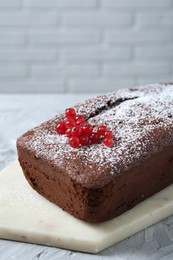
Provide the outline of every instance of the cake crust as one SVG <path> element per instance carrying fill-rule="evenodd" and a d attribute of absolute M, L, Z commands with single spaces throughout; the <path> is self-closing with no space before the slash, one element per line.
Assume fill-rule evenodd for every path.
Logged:
<path fill-rule="evenodd" d="M 102 144 L 96 144 L 76 149 L 71 148 L 68 144 L 65 136 L 57 135 L 55 129 L 57 122 L 64 118 L 64 114 L 59 115 L 48 121 L 32 129 L 17 139 L 18 158 L 26 178 L 34 189 L 42 195 L 68 212 L 72 215 L 80 219 L 91 222 L 99 222 L 108 220 L 121 214 L 130 209 L 140 202 L 158 192 L 173 182 L 173 84 L 157 84 L 121 90 L 103 95 L 83 102 L 74 106 L 78 114 L 82 114 L 89 120 L 87 121 L 96 127 L 102 124 L 106 125 L 113 133 L 114 139 L 114 145 L 110 148 L 106 147 Z"/>

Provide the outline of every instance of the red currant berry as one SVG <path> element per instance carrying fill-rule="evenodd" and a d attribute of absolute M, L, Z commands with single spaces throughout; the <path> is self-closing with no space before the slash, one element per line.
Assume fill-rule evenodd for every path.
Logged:
<path fill-rule="evenodd" d="M 113 144 L 113 139 L 111 138 L 104 138 L 104 142 L 103 140 L 104 145 L 108 146 L 106 147 L 111 147 Z"/>
<path fill-rule="evenodd" d="M 89 144 L 89 136 L 85 135 L 83 135 L 79 137 L 80 144 L 84 146 Z"/>
<path fill-rule="evenodd" d="M 56 127 L 56 131 L 57 133 L 62 135 L 65 134 L 66 126 L 65 128 L 65 123 L 63 122 L 58 122 L 58 123 Z"/>
<path fill-rule="evenodd" d="M 90 137 L 91 143 L 98 143 L 99 141 L 99 137 L 98 133 L 94 132 L 93 132 Z"/>
<path fill-rule="evenodd" d="M 69 140 L 69 145 L 74 148 L 78 148 L 80 144 L 79 139 L 78 137 L 74 136 L 72 137 L 70 137 Z"/>
<path fill-rule="evenodd" d="M 75 120 L 77 125 L 81 125 L 85 124 L 86 121 L 85 120 L 84 116 L 81 115 L 77 115 L 75 118 Z"/>
<path fill-rule="evenodd" d="M 68 128 L 66 131 L 66 136 L 70 137 L 71 135 L 71 128 Z"/>
<path fill-rule="evenodd" d="M 76 125 L 75 120 L 70 119 L 65 121 L 65 125 L 66 129 L 67 129 Z"/>
<path fill-rule="evenodd" d="M 75 116 L 75 120 L 78 121 L 76 120 L 83 119 L 85 122 L 85 117 L 82 115 L 79 114 Z"/>
<path fill-rule="evenodd" d="M 67 108 L 65 111 L 66 117 L 75 117 L 76 113 L 75 109 L 73 108 Z"/>
<path fill-rule="evenodd" d="M 63 121 L 65 122 L 69 120 L 71 121 L 75 121 L 74 118 L 75 117 L 67 116 L 69 117 L 65 117 Z"/>
<path fill-rule="evenodd" d="M 105 132 L 104 137 L 107 138 L 112 138 L 113 136 L 113 135 L 112 131 L 109 131 L 109 130 Z"/>
<path fill-rule="evenodd" d="M 71 136 L 74 136 L 79 137 L 81 134 L 81 127 L 77 125 L 71 128 Z"/>
<path fill-rule="evenodd" d="M 90 136 L 91 135 L 93 130 L 93 126 L 90 124 L 86 124 L 82 126 L 82 135 L 86 135 Z"/>
<path fill-rule="evenodd" d="M 107 127 L 103 125 L 99 126 L 97 131 L 99 135 L 100 136 L 104 136 L 105 132 L 108 131 Z"/>

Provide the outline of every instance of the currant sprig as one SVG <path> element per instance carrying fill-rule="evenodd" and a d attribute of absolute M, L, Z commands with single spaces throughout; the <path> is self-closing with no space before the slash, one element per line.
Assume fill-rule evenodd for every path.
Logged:
<path fill-rule="evenodd" d="M 77 148 L 81 146 L 86 146 L 90 144 L 96 144 L 101 142 L 102 141 L 105 146 L 110 147 L 113 145 L 113 133 L 104 125 L 100 125 L 96 131 L 93 130 L 93 126 L 87 122 L 84 116 L 79 114 L 76 114 L 76 112 L 74 108 L 67 108 L 65 111 L 65 117 L 63 121 L 58 122 L 56 126 L 56 130 L 57 134 L 63 135 L 66 134 L 66 135 L 69 139 L 69 145 L 74 148 Z"/>

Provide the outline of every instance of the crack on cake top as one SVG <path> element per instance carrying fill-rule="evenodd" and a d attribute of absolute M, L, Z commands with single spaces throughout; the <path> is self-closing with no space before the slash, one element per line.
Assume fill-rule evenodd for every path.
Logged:
<path fill-rule="evenodd" d="M 105 105 L 101 107 L 96 109 L 95 111 L 91 113 L 87 119 L 88 120 L 98 115 L 105 113 L 106 111 L 118 106 L 122 103 L 126 101 L 131 100 L 138 98 L 139 97 L 134 97 L 130 98 L 119 98 L 115 101 L 113 102 L 111 99 L 107 101 Z"/>

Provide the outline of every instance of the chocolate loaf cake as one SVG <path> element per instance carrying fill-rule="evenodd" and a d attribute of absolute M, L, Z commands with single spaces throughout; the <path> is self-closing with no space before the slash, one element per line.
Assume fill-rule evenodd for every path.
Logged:
<path fill-rule="evenodd" d="M 101 143 L 81 147 L 77 149 L 72 148 L 67 142 L 67 137 L 64 135 L 57 135 L 55 130 L 56 124 L 64 118 L 64 114 L 59 115 L 52 119 L 32 129 L 17 139 L 18 158 L 25 176 L 28 181 L 34 189 L 46 198 L 77 218 L 94 223 L 105 221 L 120 215 L 133 207 L 140 202 L 153 195 L 172 183 L 173 183 L 173 84 L 157 84 L 127 89 L 120 90 L 90 99 L 74 106 L 77 113 L 84 115 L 93 126 L 97 127 L 102 124 L 106 125 L 113 133 L 114 143 L 112 147 L 107 147 Z"/>

